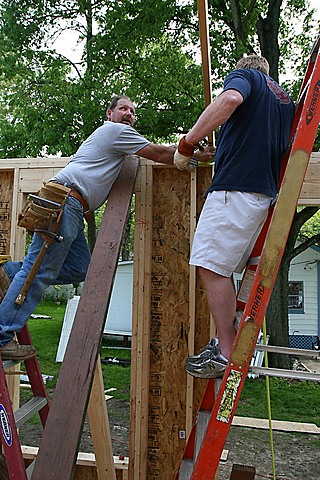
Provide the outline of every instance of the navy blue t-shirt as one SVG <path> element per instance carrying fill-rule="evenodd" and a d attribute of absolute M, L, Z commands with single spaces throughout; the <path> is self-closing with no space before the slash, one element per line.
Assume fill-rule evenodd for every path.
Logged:
<path fill-rule="evenodd" d="M 219 135 L 215 158 L 214 175 L 212 183 L 208 191 L 219 190 L 231 190 L 260 193 L 273 197 L 277 195 L 282 156 L 287 148 L 295 109 L 294 103 L 286 92 L 270 77 L 254 69 L 236 69 L 226 77 L 224 84 L 224 90 L 233 89 L 239 91 L 243 97 L 243 102 L 223 125 Z"/>

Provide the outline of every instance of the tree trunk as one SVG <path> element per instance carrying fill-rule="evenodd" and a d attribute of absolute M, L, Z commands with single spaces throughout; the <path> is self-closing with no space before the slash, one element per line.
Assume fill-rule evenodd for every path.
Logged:
<path fill-rule="evenodd" d="M 92 253 L 96 240 L 97 233 L 96 228 L 95 218 L 93 214 L 93 221 L 89 223 L 88 223 L 87 227 L 88 241 L 89 248 L 91 253 Z"/>
<path fill-rule="evenodd" d="M 262 55 L 268 60 L 270 67 L 270 75 L 274 80 L 278 81 L 279 60 L 280 52 L 278 38 L 279 33 L 280 17 L 281 5 L 283 0 L 269 0 L 268 12 L 266 17 L 264 19 L 260 14 L 257 24 L 257 31 Z"/>
<path fill-rule="evenodd" d="M 270 337 L 269 342 L 270 345 L 274 345 L 288 347 L 289 345 L 288 309 L 288 279 L 289 263 L 285 257 L 284 257 L 279 269 L 278 275 L 275 284 L 271 297 L 267 311 L 267 332 Z M 278 354 L 269 354 L 269 366 L 276 368 L 283 368 L 290 369 L 291 365 L 290 358 L 288 355 Z"/>

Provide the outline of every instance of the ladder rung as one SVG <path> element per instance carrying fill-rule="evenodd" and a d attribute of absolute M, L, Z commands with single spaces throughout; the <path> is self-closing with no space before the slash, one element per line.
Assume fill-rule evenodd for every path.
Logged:
<path fill-rule="evenodd" d="M 5 371 L 6 371 L 18 363 L 21 363 L 21 360 L 20 362 L 16 362 L 11 360 L 4 360 L 3 363 L 3 367 Z"/>
<path fill-rule="evenodd" d="M 33 460 L 31 464 L 27 467 L 26 471 L 28 480 L 30 480 L 31 479 L 36 460 Z"/>
<path fill-rule="evenodd" d="M 194 461 L 196 461 L 203 440 L 207 427 L 211 415 L 211 411 L 210 411 L 203 410 L 198 413 L 196 421 L 196 431 L 195 442 L 194 457 Z"/>
<path fill-rule="evenodd" d="M 269 345 L 257 344 L 255 348 L 257 350 L 261 351 L 265 351 L 274 353 L 285 354 L 301 356 L 320 358 L 320 351 L 314 350 L 309 350 L 303 349 L 293 348 L 278 346 Z"/>
<path fill-rule="evenodd" d="M 266 375 L 270 376 L 286 378 L 304 380 L 318 382 L 320 382 L 320 373 L 317 373 L 301 371 L 281 369 L 270 368 L 262 367 L 257 367 L 253 366 L 249 368 L 249 372 L 254 373 L 260 375 Z"/>
<path fill-rule="evenodd" d="M 179 473 L 179 480 L 189 480 L 191 477 L 193 470 L 194 466 L 194 462 L 190 459 L 183 459 L 180 466 Z"/>
<path fill-rule="evenodd" d="M 34 414 L 38 412 L 46 405 L 47 405 L 47 399 L 44 397 L 40 397 L 36 396 L 30 400 L 16 411 L 14 414 L 16 425 L 17 428 L 21 427 L 25 422 L 31 418 Z"/>

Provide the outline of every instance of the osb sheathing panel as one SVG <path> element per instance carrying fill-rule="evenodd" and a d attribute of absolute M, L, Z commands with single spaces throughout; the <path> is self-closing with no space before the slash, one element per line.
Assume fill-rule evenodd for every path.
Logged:
<path fill-rule="evenodd" d="M 189 272 L 190 240 L 190 174 L 170 168 L 154 168 L 153 175 L 152 257 L 151 294 L 150 353 L 150 382 L 148 432 L 148 455 L 147 476 L 148 480 L 166 480 L 173 477 L 178 465 L 185 446 L 186 402 L 186 374 L 184 370 L 185 361 L 188 354 L 188 342 L 194 340 L 188 338 L 189 328 Z M 196 311 L 199 316 L 196 320 L 197 344 L 202 346 L 208 342 L 208 312 L 203 290 L 199 285 L 196 294 Z M 202 381 L 195 385 L 196 404 L 201 397 L 204 387 Z M 202 206 L 204 190 L 201 186 L 200 200 Z M 201 185 L 207 182 L 201 179 Z"/>
<path fill-rule="evenodd" d="M 13 184 L 14 176 L 12 171 L 0 171 L 0 177 L 1 181 L 0 182 L 0 255 L 10 255 L 10 248 L 11 226 L 12 221 L 13 199 Z"/>

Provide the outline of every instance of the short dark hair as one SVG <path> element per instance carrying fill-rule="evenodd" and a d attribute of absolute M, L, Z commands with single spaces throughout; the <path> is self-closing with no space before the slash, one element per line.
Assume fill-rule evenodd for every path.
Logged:
<path fill-rule="evenodd" d="M 119 100 L 122 99 L 128 100 L 128 101 L 132 102 L 132 101 L 128 96 L 124 95 L 120 95 L 118 96 L 114 96 L 111 101 L 107 108 L 107 110 L 113 110 L 115 109 L 117 105 Z"/>
<path fill-rule="evenodd" d="M 236 67 L 237 69 L 244 68 L 251 69 L 255 69 L 267 75 L 269 75 L 269 64 L 267 60 L 263 57 L 258 55 L 253 54 L 249 54 L 249 55 L 240 59 L 237 63 Z"/>

